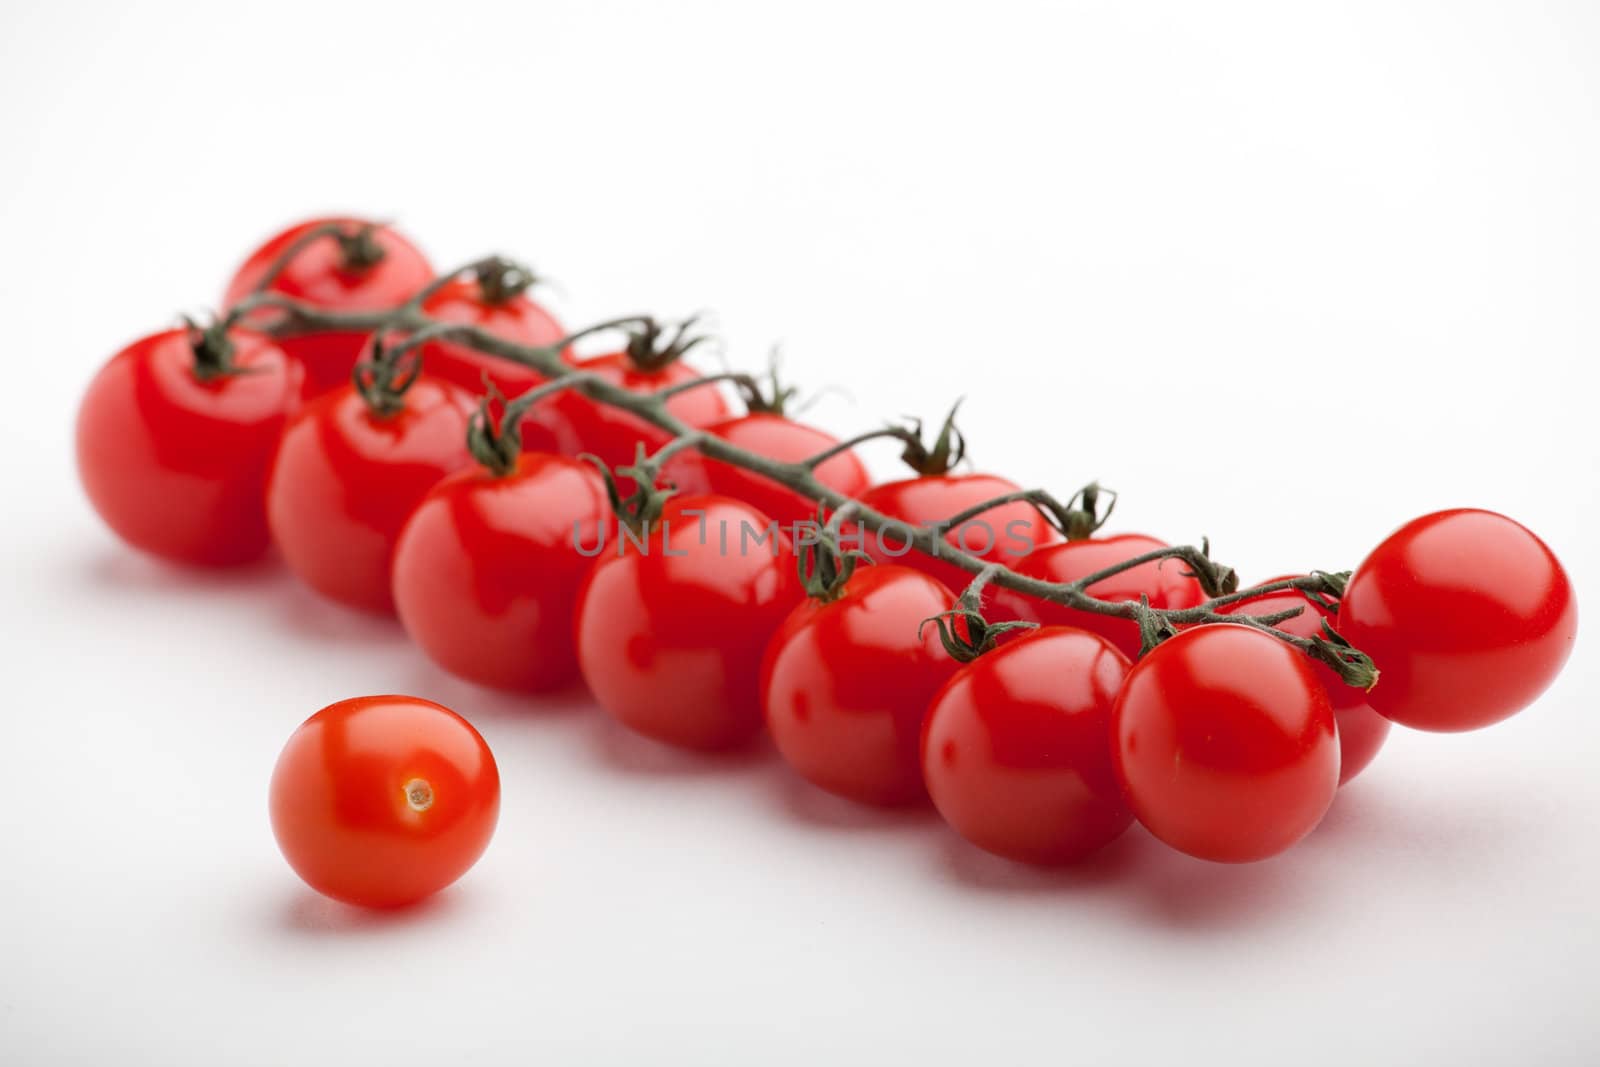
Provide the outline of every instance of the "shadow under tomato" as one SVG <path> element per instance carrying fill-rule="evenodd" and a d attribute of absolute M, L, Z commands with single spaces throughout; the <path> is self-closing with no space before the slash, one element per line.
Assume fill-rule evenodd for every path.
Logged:
<path fill-rule="evenodd" d="M 469 910 L 463 900 L 471 895 L 458 886 L 453 886 L 411 905 L 389 909 L 363 908 L 326 897 L 306 887 L 300 887 L 280 906 L 279 925 L 290 933 L 307 937 L 355 936 L 435 923 L 456 914 L 464 914 Z"/>
<path fill-rule="evenodd" d="M 717 752 L 706 752 L 684 749 L 640 735 L 619 723 L 598 707 L 587 724 L 589 748 L 602 768 L 632 775 L 641 775 L 667 779 L 682 779 L 749 772 L 753 769 L 771 770 L 763 765 L 774 762 L 773 750 L 764 735 L 745 746 Z"/>
<path fill-rule="evenodd" d="M 928 801 L 888 807 L 863 804 L 830 793 L 804 780 L 780 761 L 774 760 L 769 775 L 761 784 L 783 815 L 811 826 L 833 831 L 858 832 L 901 831 L 918 828 L 930 828 L 937 825 L 937 817 Z"/>
<path fill-rule="evenodd" d="M 961 886 L 987 893 L 1017 895 L 1078 892 L 1125 885 L 1138 876 L 1134 872 L 1141 859 L 1141 842 L 1133 839 L 1138 829 L 1134 828 L 1079 863 L 1050 867 L 1041 867 L 1014 861 L 988 852 L 965 840 L 950 829 L 941 836 L 938 847 L 940 873 Z"/>
<path fill-rule="evenodd" d="M 546 692 L 522 693 L 479 685 L 453 675 L 419 654 L 408 658 L 401 691 L 429 699 L 453 709 L 476 725 L 488 721 L 512 723 L 570 717 L 585 713 L 599 714 L 586 688 L 577 680 L 564 687 Z"/>
<path fill-rule="evenodd" d="M 259 560 L 243 565 L 224 567 L 186 566 L 154 557 L 120 544 L 101 546 L 89 556 L 81 569 L 89 585 L 101 591 L 145 595 L 170 592 L 179 595 L 205 594 L 211 592 L 232 593 L 242 590 L 258 590 L 270 586 L 287 584 L 287 575 L 277 557 L 270 553 Z"/>

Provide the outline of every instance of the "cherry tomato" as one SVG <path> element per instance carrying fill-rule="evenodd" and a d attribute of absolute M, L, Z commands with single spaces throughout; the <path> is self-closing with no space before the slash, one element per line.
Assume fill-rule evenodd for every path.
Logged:
<path fill-rule="evenodd" d="M 1051 582 L 1070 582 L 1142 554 L 1169 546 L 1144 535 L 1128 534 L 1072 541 L 1045 546 L 1014 562 L 1012 569 L 1025 576 Z M 1093 584 L 1088 591 L 1106 601 L 1136 601 L 1148 595 L 1151 608 L 1176 609 L 1197 606 L 1207 599 L 1197 579 L 1187 576 L 1187 565 L 1180 560 L 1168 559 L 1144 564 Z M 1106 637 L 1131 659 L 1138 658 L 1142 645 L 1137 624 L 1130 620 L 1084 612 L 1008 590 L 995 588 L 991 609 L 987 613 L 991 621 L 1020 620 L 1082 628 Z"/>
<path fill-rule="evenodd" d="M 714 494 L 672 498 L 642 545 L 618 537 L 615 526 L 579 594 L 576 615 L 576 643 L 581 673 L 601 707 L 637 732 L 678 746 L 699 749 L 727 748 L 752 740 L 762 725 L 759 677 L 764 646 L 803 595 L 786 538 L 766 533 L 775 521 L 747 504 Z M 744 528 L 764 534 L 760 545 Z"/>
<path fill-rule="evenodd" d="M 478 279 L 458 278 L 442 284 L 423 304 L 423 310 L 440 321 L 475 326 L 506 340 L 531 347 L 551 346 L 566 337 L 563 327 L 546 309 L 520 292 L 495 300 L 488 299 Z M 430 342 L 422 347 L 423 365 L 429 375 L 454 383 L 470 394 L 482 394 L 484 376 L 508 397 L 514 397 L 548 380 L 543 375 L 518 363 L 479 352 L 466 345 L 447 342 Z M 550 452 L 558 450 L 562 439 L 555 431 L 540 422 L 545 406 L 539 404 L 520 421 L 524 451 Z"/>
<path fill-rule="evenodd" d="M 1462 731 L 1486 726 L 1510 716 L 1535 700 L 1557 676 L 1572 650 L 1577 626 L 1576 599 L 1567 575 L 1550 549 L 1533 533 L 1505 516 L 1481 510 L 1461 509 L 1434 513 L 1409 522 L 1372 551 L 1350 579 L 1340 609 L 1340 633 L 1373 659 L 1381 675 L 1367 699 L 1380 714 L 1405 726 L 1434 731 Z"/>
<path fill-rule="evenodd" d="M 1327 664 L 1312 662 L 1312 669 L 1324 686 L 1335 716 L 1340 747 L 1340 785 L 1345 784 L 1371 763 L 1389 733 L 1391 723 L 1373 710 L 1362 690 L 1344 683 Z M 1276 628 L 1295 636 L 1312 637 L 1322 634 L 1321 622 L 1326 619 L 1337 631 L 1338 615 L 1293 590 L 1259 596 L 1216 609 L 1222 614 L 1269 615 L 1288 609 L 1302 607 L 1302 614 L 1277 624 Z"/>
<path fill-rule="evenodd" d="M 940 523 L 983 501 L 1018 491 L 1019 487 L 1006 479 L 984 474 L 939 474 L 885 483 L 866 490 L 858 498 L 863 504 L 912 527 Z M 944 541 L 979 557 L 1011 567 L 1037 546 L 1059 542 L 1060 536 L 1031 503 L 1016 502 L 996 507 L 946 533 Z M 886 532 L 858 531 L 861 549 L 878 562 L 891 562 L 915 568 L 936 578 L 958 594 L 974 577 L 948 560 L 935 559 L 912 549 L 891 530 Z"/>
<path fill-rule="evenodd" d="M 1112 755 L 1115 771 L 1135 816 L 1161 841 L 1192 856 L 1222 862 L 1250 862 L 1283 852 L 1316 827 L 1332 802 L 1339 780 L 1339 749 L 1334 716 L 1326 693 L 1306 656 L 1270 635 L 1241 625 L 1217 624 L 1187 630 L 1157 646 L 1130 671 L 1112 712 Z"/>
<path fill-rule="evenodd" d="M 712 492 L 744 500 L 778 521 L 786 531 L 793 531 L 797 524 L 816 521 L 817 507 L 813 501 L 759 474 L 689 452 L 676 454 L 666 466 L 665 477 L 674 484 L 695 486 L 706 483 Z M 799 462 L 838 444 L 838 440 L 824 432 L 773 413 L 756 412 L 712 424 L 705 430 L 739 447 L 782 462 Z M 830 458 L 815 468 L 816 477 L 826 485 L 847 496 L 856 497 L 866 490 L 871 480 L 863 464 L 853 452 L 844 452 Z"/>
<path fill-rule="evenodd" d="M 473 463 L 465 441 L 472 401 L 453 385 L 421 377 L 405 393 L 402 411 L 388 417 L 374 413 L 351 385 L 316 399 L 289 421 L 267 484 L 267 512 L 272 535 L 290 568 L 318 592 L 337 601 L 372 612 L 393 613 L 390 573 L 394 545 L 408 516 L 439 479 Z"/>
<path fill-rule="evenodd" d="M 416 643 L 443 668 L 477 683 L 513 690 L 538 691 L 562 685 L 578 675 L 571 627 L 577 591 L 594 560 L 579 549 L 596 545 L 611 511 L 603 483 L 591 465 L 571 458 L 524 452 L 511 472 L 501 477 L 481 468 L 456 472 L 433 487 L 404 526 L 394 555 L 393 592 L 400 619 Z"/>
<path fill-rule="evenodd" d="M 301 371 L 268 338 L 248 330 L 231 330 L 226 342 L 214 334 L 210 343 L 232 345 L 228 357 L 238 373 L 208 372 L 197 362 L 196 335 L 179 329 L 148 336 L 119 352 L 96 374 L 81 403 L 75 431 L 79 475 L 92 505 L 115 533 L 134 547 L 177 562 L 210 565 L 238 564 L 260 557 L 270 543 L 262 496 L 268 468 L 290 408 L 296 403 Z"/>
<path fill-rule="evenodd" d="M 500 785 L 496 763 L 485 741 L 467 721 L 441 705 L 411 696 L 368 696 L 339 701 L 317 712 L 293 733 L 279 757 L 270 785 L 270 816 L 277 843 L 292 868 L 312 889 L 344 902 L 373 908 L 392 908 L 414 903 L 452 884 L 476 862 L 489 843 L 498 818 Z"/>
<path fill-rule="evenodd" d="M 761 692 L 768 727 L 783 758 L 808 780 L 826 790 L 863 803 L 890 805 L 914 801 L 925 797 L 919 751 L 922 722 L 932 695 L 955 671 L 958 665 L 943 649 L 935 626 L 922 627 L 922 621 L 951 609 L 955 600 L 942 583 L 910 568 L 893 565 L 866 566 L 852 574 L 838 598 L 827 602 L 811 599 L 794 608 L 769 645 L 762 671 Z"/>
<path fill-rule="evenodd" d="M 939 813 L 962 837 L 988 851 L 1021 862 L 1049 866 L 1079 860 L 1118 837 L 1133 821 L 1113 775 L 1108 741 L 1112 703 L 1130 668 L 1127 659 L 1102 637 L 1072 628 L 1045 626 L 982 655 L 959 670 L 930 703 L 921 740 L 921 759 L 928 790 Z"/>
<path fill-rule="evenodd" d="M 398 307 L 427 285 L 435 273 L 422 253 L 394 229 L 350 218 L 317 218 L 300 223 L 271 238 L 248 257 L 228 285 L 223 304 L 227 310 L 254 293 L 265 276 L 293 246 L 316 229 L 334 224 L 345 224 L 341 233 L 303 240 L 265 289 L 332 311 L 376 311 Z M 317 395 L 347 383 L 368 336 L 359 332 L 329 331 L 283 339 L 281 347 L 306 367 L 306 395 Z"/>
<path fill-rule="evenodd" d="M 671 441 L 673 436 L 629 412 L 601 404 L 574 390 L 566 390 L 535 406 L 530 414 L 558 436 L 559 451 L 568 455 L 591 454 L 611 468 L 634 464 L 638 444 L 643 443 L 648 454 Z M 639 367 L 627 353 L 613 353 L 577 361 L 575 368 L 636 392 L 650 393 L 697 379 L 701 375 L 679 361 L 651 371 Z M 713 384 L 672 396 L 666 403 L 669 411 L 693 427 L 707 427 L 730 416 L 727 403 Z M 701 464 L 683 464 L 679 469 L 678 489 L 687 495 L 707 491 Z M 632 488 L 632 479 L 618 479 L 625 493 Z"/>

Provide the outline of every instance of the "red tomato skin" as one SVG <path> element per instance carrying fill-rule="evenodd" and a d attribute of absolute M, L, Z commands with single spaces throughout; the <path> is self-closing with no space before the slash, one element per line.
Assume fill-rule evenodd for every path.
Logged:
<path fill-rule="evenodd" d="M 266 289 L 331 311 L 377 311 L 399 307 L 428 284 L 435 273 L 422 252 L 391 227 L 379 226 L 373 236 L 386 255 L 370 268 L 352 271 L 342 267 L 338 242 L 333 237 L 315 240 L 302 247 Z M 362 332 L 329 331 L 282 339 L 281 347 L 306 368 L 306 396 L 319 395 L 349 382 L 355 364 L 369 338 Z M 276 235 L 251 253 L 228 284 L 223 301 L 225 311 L 252 294 L 266 273 L 291 244 L 313 228 L 333 221 L 364 225 L 361 219 L 331 217 L 307 220 Z"/>
<path fill-rule="evenodd" d="M 1340 609 L 1340 633 L 1375 662 L 1381 676 L 1368 698 L 1373 708 L 1392 721 L 1421 730 L 1452 732 L 1476 729 L 1503 720 L 1533 702 L 1557 676 L 1571 653 L 1577 627 L 1577 603 L 1568 576 L 1551 550 L 1531 531 L 1502 515 L 1473 508 L 1437 512 L 1409 522 L 1376 547 L 1350 578 Z"/>
<path fill-rule="evenodd" d="M 642 442 L 649 454 L 671 441 L 673 436 L 633 414 L 595 402 L 576 390 L 566 390 L 535 406 L 529 417 L 537 417 L 557 438 L 557 451 L 569 455 L 593 454 L 610 468 L 634 464 L 638 444 Z M 650 393 L 699 378 L 700 374 L 681 362 L 672 362 L 657 372 L 638 369 L 624 352 L 578 360 L 574 369 L 599 376 L 609 382 L 640 393 Z M 693 427 L 706 427 L 726 419 L 731 412 L 714 384 L 673 396 L 667 403 L 668 410 Z M 702 464 L 688 463 L 679 466 L 678 490 L 685 495 L 709 492 Z M 624 483 L 624 490 L 632 487 L 631 478 Z"/>
<path fill-rule="evenodd" d="M 1363 690 L 1346 684 L 1327 664 L 1312 662 L 1312 669 L 1325 688 L 1335 716 L 1340 746 L 1340 786 L 1346 784 L 1370 764 L 1386 739 L 1391 727 L 1390 722 L 1372 709 Z M 1218 608 L 1220 614 L 1268 615 L 1291 608 L 1303 607 L 1303 613 L 1278 624 L 1276 628 L 1295 636 L 1310 637 L 1321 635 L 1321 622 L 1326 619 L 1337 631 L 1338 616 L 1293 590 L 1255 597 Z"/>
<path fill-rule="evenodd" d="M 232 331 L 235 361 L 246 372 L 200 381 L 193 373 L 194 353 L 185 330 L 172 330 L 143 338 L 117 353 L 94 377 L 80 405 L 75 430 L 78 472 L 95 511 L 120 538 L 138 549 L 178 563 L 212 566 L 238 565 L 261 557 L 270 543 L 262 496 L 267 473 L 289 410 L 296 404 L 301 370 L 265 336 L 246 330 Z"/>
<path fill-rule="evenodd" d="M 1150 551 L 1168 547 L 1164 542 L 1137 533 L 1049 544 L 1014 562 L 1012 569 L 1025 576 L 1049 582 L 1066 583 Z M 1131 660 L 1138 659 L 1142 646 L 1137 624 L 1129 620 L 1077 610 L 995 586 L 990 614 L 990 621 L 1019 620 L 1081 628 L 1106 637 Z M 1177 609 L 1197 606 L 1207 599 L 1198 581 L 1184 575 L 1188 567 L 1180 560 L 1170 559 L 1148 563 L 1096 583 L 1088 591 L 1106 601 L 1137 601 L 1142 594 L 1148 596 L 1152 608 Z"/>
<path fill-rule="evenodd" d="M 669 461 L 664 476 L 677 483 L 706 484 L 711 492 L 745 501 L 780 522 L 786 532 L 792 533 L 798 524 L 816 522 L 817 503 L 763 476 L 695 453 L 681 453 Z M 741 448 L 781 462 L 799 462 L 838 444 L 838 439 L 825 432 L 775 414 L 758 412 L 718 422 L 706 427 L 707 432 Z M 814 471 L 821 482 L 846 496 L 857 497 L 870 486 L 870 476 L 855 452 L 844 452 L 820 464 Z"/>
<path fill-rule="evenodd" d="M 1112 703 L 1130 668 L 1126 657 L 1101 636 L 1072 628 L 1043 627 L 984 654 L 959 670 L 931 701 L 921 741 L 922 770 L 935 807 L 958 834 L 980 848 L 1018 862 L 1050 867 L 1080 861 L 1121 835 L 1133 820 L 1113 774 L 1108 741 Z"/>
<path fill-rule="evenodd" d="M 395 908 L 414 903 L 453 883 L 481 857 L 493 834 L 499 813 L 499 777 L 494 757 L 478 732 L 465 720 L 441 705 L 410 696 L 367 696 L 340 701 L 319 711 L 296 730 L 278 758 L 269 789 L 269 808 L 274 835 L 288 864 L 314 890 L 347 903 L 374 908 Z M 407 799 L 407 784 L 426 781 L 432 800 L 420 811 Z"/>
<path fill-rule="evenodd" d="M 1339 781 L 1339 747 L 1333 710 L 1307 657 L 1270 635 L 1235 623 L 1195 627 L 1165 641 L 1142 659 L 1129 674 L 1112 712 L 1112 758 L 1117 777 L 1137 819 L 1161 841 L 1192 856 L 1219 862 L 1243 863 L 1263 859 L 1286 850 L 1317 826 L 1333 800 Z"/>
<path fill-rule="evenodd" d="M 943 521 L 982 501 L 1018 491 L 1019 487 L 1006 479 L 984 474 L 931 475 L 885 483 L 866 490 L 858 498 L 862 504 L 913 527 Z M 962 548 L 959 538 L 965 537 L 967 550 L 981 558 L 1013 568 L 1030 550 L 1062 540 L 1059 534 L 1032 505 L 1020 501 L 992 509 L 958 530 L 948 529 L 944 541 Z M 862 541 L 858 547 L 877 562 L 909 566 L 937 578 L 958 595 L 974 576 L 945 559 L 935 559 L 909 548 L 891 532 L 885 536 L 866 530 L 856 530 Z"/>
<path fill-rule="evenodd" d="M 942 583 L 916 570 L 891 564 L 862 567 L 853 574 L 840 598 L 826 603 L 810 599 L 795 607 L 769 645 L 762 671 L 761 692 L 767 726 L 783 758 L 805 779 L 828 791 L 861 803 L 888 806 L 925 800 L 920 757 L 922 723 L 932 696 L 959 666 L 942 648 L 935 625 L 922 626 L 922 621 L 953 608 L 954 598 Z"/>
<path fill-rule="evenodd" d="M 445 283 L 423 303 L 423 310 L 438 321 L 475 326 L 504 339 L 527 347 L 544 347 L 559 343 L 567 334 L 562 326 L 546 308 L 520 293 L 496 304 L 486 300 L 476 279 L 459 278 Z M 423 365 L 428 375 L 452 382 L 474 397 L 484 394 L 484 375 L 507 397 L 513 398 L 549 380 L 542 374 L 515 362 L 482 353 L 466 345 L 449 342 L 432 342 L 422 346 Z M 533 410 L 520 423 L 524 452 L 556 452 L 562 441 L 556 432 L 542 422 L 543 410 Z"/>
<path fill-rule="evenodd" d="M 536 692 L 560 687 L 578 677 L 572 622 L 578 589 L 594 562 L 577 547 L 595 545 L 611 511 L 603 483 L 592 466 L 571 458 L 524 452 L 513 471 L 501 477 L 479 467 L 449 475 L 432 488 L 404 526 L 394 554 L 393 592 L 399 618 L 412 638 L 440 667 L 478 684 L 514 691 Z"/>
<path fill-rule="evenodd" d="M 641 551 L 631 541 L 619 540 L 615 526 L 579 593 L 574 625 L 580 670 L 601 708 L 638 733 L 684 748 L 710 750 L 732 748 L 750 742 L 761 730 L 760 664 L 767 643 L 803 595 L 786 540 L 780 536 L 778 557 L 771 555 L 771 543 L 740 550 L 741 522 L 763 531 L 774 521 L 748 505 L 719 495 L 673 497 Z M 702 510 L 704 517 L 684 512 Z"/>
<path fill-rule="evenodd" d="M 290 569 L 321 594 L 346 605 L 381 614 L 392 614 L 391 570 L 394 547 L 404 523 L 428 491 L 444 476 L 473 463 L 465 441 L 471 402 L 455 386 L 422 377 L 405 393 L 403 410 L 390 418 L 375 415 L 350 385 L 315 400 L 290 419 L 267 483 L 267 515 L 273 538 Z"/>

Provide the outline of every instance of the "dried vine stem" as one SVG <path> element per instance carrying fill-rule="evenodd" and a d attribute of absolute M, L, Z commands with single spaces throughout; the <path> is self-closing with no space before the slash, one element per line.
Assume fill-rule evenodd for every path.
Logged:
<path fill-rule="evenodd" d="M 767 477 L 832 511 L 850 505 L 855 523 L 875 533 L 890 533 L 895 543 L 951 563 L 989 583 L 1081 611 L 1127 619 L 1138 624 L 1149 646 L 1187 625 L 1224 622 L 1254 627 L 1332 667 L 1347 684 L 1370 689 L 1378 679 L 1374 664 L 1324 625 L 1324 635 L 1309 638 L 1288 634 L 1272 626 L 1295 614 L 1263 617 L 1221 614 L 1218 609 L 1262 594 L 1293 589 L 1317 598 L 1342 592 L 1344 575 L 1322 572 L 1239 590 L 1234 572 L 1211 561 L 1207 546 L 1175 546 L 1146 553 L 1065 584 L 1031 578 L 962 550 L 944 540 L 945 527 L 911 527 L 832 489 L 815 475 L 818 457 L 799 462 L 780 462 L 699 431 L 669 412 L 663 395 L 640 393 L 576 372 L 559 355 L 573 341 L 605 330 L 654 325 L 650 316 L 627 316 L 596 324 L 546 347 L 520 345 L 473 326 L 435 321 L 414 302 L 389 311 L 329 312 L 271 292 L 246 298 L 229 313 L 227 324 L 237 323 L 247 314 L 269 308 L 280 313 L 274 320 L 253 326 L 276 337 L 319 331 L 392 332 L 408 336 L 388 348 L 391 356 L 430 340 L 447 340 L 533 369 L 551 380 L 542 390 L 573 388 L 599 402 L 631 413 L 679 438 L 666 447 L 674 451 L 693 446 L 705 456 Z M 1195 608 L 1157 609 L 1141 603 L 1102 600 L 1086 592 L 1090 585 L 1135 567 L 1172 558 L 1186 564 L 1210 599 Z M 922 443 L 913 430 L 891 427 L 852 438 L 850 444 L 885 436 Z M 1066 510 L 1040 489 L 1025 497 L 1052 510 Z"/>

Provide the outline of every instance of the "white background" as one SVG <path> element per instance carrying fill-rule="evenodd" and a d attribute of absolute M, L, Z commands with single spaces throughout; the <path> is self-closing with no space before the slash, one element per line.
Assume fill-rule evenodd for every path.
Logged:
<path fill-rule="evenodd" d="M 975 854 L 930 817 L 863 812 L 800 786 L 772 756 L 701 762 L 624 735 L 581 697 L 543 704 L 489 695 L 422 664 L 397 629 L 323 604 L 271 567 L 233 576 L 177 574 L 117 545 L 80 498 L 69 430 L 81 387 L 117 346 L 214 300 L 242 253 L 283 223 L 329 209 L 396 218 L 444 266 L 493 250 L 521 254 L 562 283 L 554 305 L 574 325 L 614 312 L 715 310 L 732 364 L 757 367 L 776 340 L 802 383 L 848 387 L 812 417 L 839 432 L 908 412 L 934 416 L 961 394 L 977 466 L 1066 491 L 1095 476 L 1124 492 L 1117 528 L 1212 542 L 1247 577 L 1350 565 L 1402 520 L 1441 506 L 1484 505 L 1520 517 L 1564 556 L 1592 619 L 1600 600 L 1594 370 L 1600 331 L 1600 10 L 1588 3 L 868 5 L 336 4 L 6 4 L 0 14 L 0 285 L 5 301 L 3 700 L 0 723 L 0 1058 L 6 1064 L 559 1063 L 1600 1063 L 1600 716 L 1591 640 L 1540 703 L 1512 722 L 1466 737 L 1401 733 L 1295 852 L 1252 867 L 1211 866 L 1170 853 L 1136 829 L 1083 870 L 1044 875 Z M 387 690 L 439 698 L 477 722 L 501 761 L 505 811 L 494 846 L 459 886 L 412 914 L 369 916 L 315 898 L 278 858 L 266 821 L 265 785 L 279 746 L 301 719 L 335 698 Z"/>

